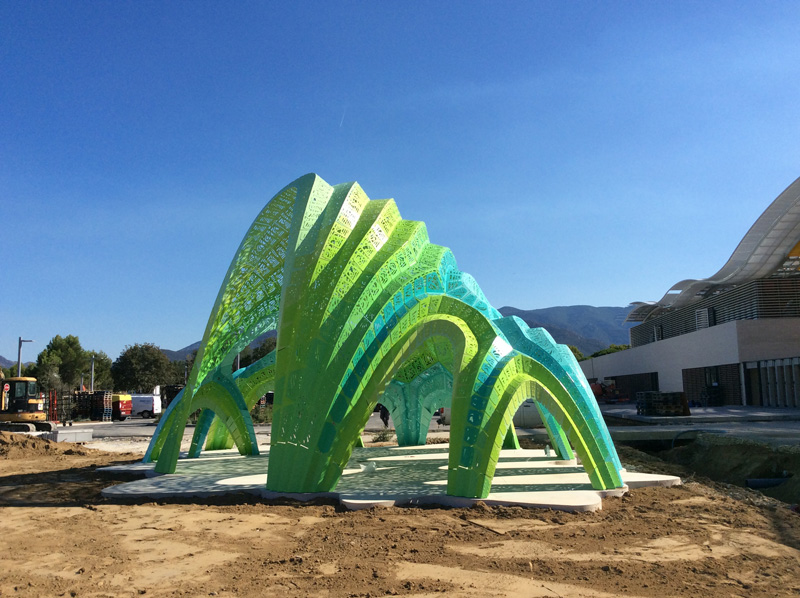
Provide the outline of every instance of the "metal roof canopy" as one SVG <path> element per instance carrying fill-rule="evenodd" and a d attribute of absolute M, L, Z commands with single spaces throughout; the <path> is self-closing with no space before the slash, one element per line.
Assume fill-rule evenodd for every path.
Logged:
<path fill-rule="evenodd" d="M 705 279 L 687 279 L 674 284 L 658 302 L 631 302 L 636 306 L 628 315 L 625 322 L 642 322 L 665 311 L 687 306 L 711 294 L 723 292 L 740 284 L 761 278 L 795 276 L 800 275 L 793 253 L 800 247 L 800 178 L 798 178 L 772 202 L 751 227 L 724 266 L 714 275 Z"/>

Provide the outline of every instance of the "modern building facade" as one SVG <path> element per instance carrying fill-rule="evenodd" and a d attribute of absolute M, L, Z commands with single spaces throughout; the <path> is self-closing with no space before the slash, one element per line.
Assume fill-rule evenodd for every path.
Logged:
<path fill-rule="evenodd" d="M 800 407 L 800 177 L 786 189 L 761 215 L 742 240 L 726 264 L 714 275 L 706 279 L 688 279 L 675 284 L 660 301 L 634 303 L 627 320 L 638 324 L 630 329 L 631 349 L 580 362 L 589 379 L 613 380 L 621 393 L 632 397 L 638 391 L 684 392 L 690 402 L 708 405 L 752 405 L 778 407 Z"/>

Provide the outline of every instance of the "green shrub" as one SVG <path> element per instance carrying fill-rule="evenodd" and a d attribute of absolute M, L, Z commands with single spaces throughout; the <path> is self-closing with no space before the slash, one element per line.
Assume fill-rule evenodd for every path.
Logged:
<path fill-rule="evenodd" d="M 268 405 L 254 407 L 251 413 L 252 420 L 254 424 L 262 424 L 271 423 L 272 421 L 273 410 L 272 405 L 266 404 Z"/>
<path fill-rule="evenodd" d="M 372 441 L 375 442 L 387 442 L 391 441 L 394 436 L 393 430 L 388 429 L 383 429 L 373 434 Z"/>

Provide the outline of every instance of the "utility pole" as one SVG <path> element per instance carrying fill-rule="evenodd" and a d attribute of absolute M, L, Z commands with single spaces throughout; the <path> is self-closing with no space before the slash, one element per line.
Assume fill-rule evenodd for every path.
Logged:
<path fill-rule="evenodd" d="M 91 392 L 94 392 L 94 373 L 95 359 L 95 355 L 96 354 L 92 353 L 91 360 L 91 377 L 90 388 Z"/>
<path fill-rule="evenodd" d="M 21 352 L 22 344 L 26 342 L 35 342 L 32 340 L 28 340 L 24 339 L 21 337 L 19 337 L 18 350 L 18 360 L 17 377 L 21 377 Z"/>

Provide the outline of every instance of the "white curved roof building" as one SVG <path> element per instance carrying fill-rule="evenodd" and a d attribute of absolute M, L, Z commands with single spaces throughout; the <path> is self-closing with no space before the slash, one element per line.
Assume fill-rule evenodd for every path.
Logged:
<path fill-rule="evenodd" d="M 687 279 L 674 284 L 660 301 L 636 302 L 626 321 L 639 323 L 630 330 L 631 349 L 580 362 L 588 378 L 614 379 L 618 388 L 632 397 L 640 391 L 683 392 L 689 401 L 706 405 L 722 404 L 785 407 L 800 407 L 800 181 L 799 177 L 770 204 L 749 230 L 726 263 L 716 274 L 705 279 Z"/>
<path fill-rule="evenodd" d="M 710 295 L 724 292 L 744 283 L 765 278 L 779 278 L 800 276 L 800 177 L 781 193 L 755 222 L 739 244 L 725 265 L 714 275 L 705 279 L 687 279 L 674 284 L 658 302 L 633 302 L 637 307 L 628 315 L 627 322 L 643 322 L 668 310 L 679 308 L 693 304 Z"/>

